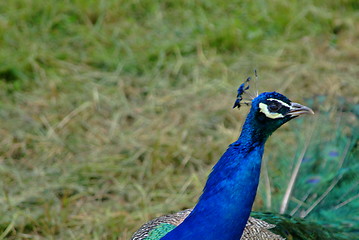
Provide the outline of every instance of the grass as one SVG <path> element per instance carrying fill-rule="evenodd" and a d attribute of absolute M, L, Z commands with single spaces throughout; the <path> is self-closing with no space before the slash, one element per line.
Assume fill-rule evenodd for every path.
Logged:
<path fill-rule="evenodd" d="M 359 92 L 358 76 L 359 4 L 355 1 L 291 1 L 275 0 L 270 4 L 264 1 L 250 1 L 239 3 L 232 1 L 148 1 L 83 1 L 37 1 L 16 0 L 0 3 L 0 136 L 0 187 L 0 239 L 128 239 L 138 226 L 155 216 L 194 206 L 211 167 L 226 148 L 237 136 L 245 115 L 245 108 L 238 111 L 230 110 L 237 86 L 257 68 L 260 79 L 257 85 L 259 91 L 280 91 L 296 101 L 312 100 L 319 119 L 324 122 L 313 141 L 318 144 L 324 138 L 342 151 L 349 139 L 357 139 L 357 107 Z M 294 155 L 300 152 L 315 118 L 305 118 L 302 123 L 291 123 L 277 132 L 267 145 L 268 174 L 273 192 L 261 186 L 254 209 L 278 211 L 290 174 Z M 333 131 L 344 135 L 343 139 L 327 135 Z M 339 115 L 345 116 L 339 127 L 336 123 Z M 282 156 L 291 156 L 289 162 L 283 160 Z M 325 101 L 317 101 L 317 96 L 322 96 Z M 295 125 L 300 127 L 298 131 L 291 130 Z M 267 202 L 270 195 L 273 203 Z M 295 208 L 291 199 L 290 208 Z"/>

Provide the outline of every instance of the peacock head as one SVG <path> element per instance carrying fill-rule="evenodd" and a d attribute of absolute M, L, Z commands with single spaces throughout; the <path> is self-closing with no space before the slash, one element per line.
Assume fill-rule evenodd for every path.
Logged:
<path fill-rule="evenodd" d="M 298 103 L 293 102 L 283 95 L 279 93 L 275 92 L 264 92 L 259 95 L 249 102 L 244 102 L 244 104 L 251 105 L 251 109 L 248 115 L 246 122 L 261 135 L 265 138 L 270 135 L 278 128 L 285 123 L 295 118 L 305 114 L 314 114 L 313 110 L 305 106 Z M 249 86 L 246 86 L 250 79 L 249 77 L 244 84 L 239 87 L 236 101 L 233 107 L 240 107 L 243 102 L 241 101 L 243 100 L 242 95 L 248 90 Z"/>
<path fill-rule="evenodd" d="M 301 104 L 290 101 L 288 98 L 281 94 L 276 92 L 265 92 L 260 94 L 255 98 L 251 101 L 251 109 L 248 115 L 247 119 L 250 123 L 253 128 L 254 128 L 265 138 L 272 134 L 275 130 L 285 123 L 295 118 L 305 114 L 314 114 L 313 110 Z"/>

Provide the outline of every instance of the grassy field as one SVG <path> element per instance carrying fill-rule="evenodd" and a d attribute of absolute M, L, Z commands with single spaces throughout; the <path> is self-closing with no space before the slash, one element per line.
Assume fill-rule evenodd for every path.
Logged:
<path fill-rule="evenodd" d="M 140 225 L 153 217 L 193 206 L 196 202 L 210 169 L 231 142 L 236 139 L 247 110 L 244 106 L 240 111 L 231 109 L 238 85 L 257 68 L 259 80 L 253 90 L 282 92 L 294 101 L 309 104 L 316 111 L 316 115 L 291 122 L 276 133 L 267 143 L 264 171 L 254 209 L 278 212 L 296 161 L 309 143 L 307 159 L 314 159 L 317 173 L 309 177 L 323 177 L 327 171 L 332 175 L 325 180 L 331 184 L 337 168 L 355 169 L 352 164 L 357 160 L 359 83 L 359 3 L 354 0 L 257 1 L 203 0 L 130 1 L 120 0 L 91 0 L 57 1 L 13 0 L 0 3 L 0 239 L 128 239 Z M 340 203 L 358 204 L 358 188 L 351 186 L 335 206 L 342 209 Z M 294 191 L 286 212 L 291 213 L 301 201 Z M 319 206 L 305 216 L 320 220 L 320 216 L 312 214 Z M 332 172 L 328 170 L 328 164 L 340 165 Z M 357 170 L 350 178 L 358 181 Z M 302 214 L 312 206 L 304 204 Z M 352 215 L 359 211 L 352 207 Z M 311 195 L 313 205 L 317 198 Z"/>

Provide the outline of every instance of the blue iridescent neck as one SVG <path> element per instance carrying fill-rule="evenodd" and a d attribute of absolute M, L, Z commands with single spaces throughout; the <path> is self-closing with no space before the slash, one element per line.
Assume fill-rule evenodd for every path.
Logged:
<path fill-rule="evenodd" d="M 264 144 L 269 135 L 260 132 L 255 120 L 254 111 L 251 111 L 248 116 L 244 125 L 240 136 L 237 141 L 230 145 L 213 169 L 206 183 L 203 193 L 191 214 L 179 226 L 162 238 L 162 240 L 185 240 L 192 239 L 215 240 L 239 240 L 242 234 L 249 216 L 255 197 L 259 180 L 261 161 L 264 150 Z"/>

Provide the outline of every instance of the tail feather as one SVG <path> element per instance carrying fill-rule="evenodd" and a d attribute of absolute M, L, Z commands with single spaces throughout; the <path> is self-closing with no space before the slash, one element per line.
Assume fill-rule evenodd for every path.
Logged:
<path fill-rule="evenodd" d="M 339 232 L 334 228 L 328 228 L 316 223 L 298 218 L 294 218 L 288 215 L 282 215 L 270 213 L 265 213 L 253 212 L 251 215 L 254 217 L 275 225 L 275 228 L 271 229 L 272 232 L 281 236 L 288 240 L 290 239 L 301 240 L 344 240 L 350 238 L 346 238 Z"/>
<path fill-rule="evenodd" d="M 358 145 L 359 137 L 358 115 L 354 110 L 356 105 L 351 105 L 345 102 L 347 111 L 333 111 L 326 113 L 321 113 L 312 135 L 311 140 L 300 163 L 300 168 L 295 180 L 294 186 L 288 201 L 285 213 L 291 216 L 308 220 L 322 225 L 331 227 L 334 230 L 336 238 L 344 237 L 344 239 L 359 239 L 359 149 Z M 276 169 L 280 170 L 269 171 L 269 178 L 273 184 L 271 191 L 272 195 L 272 202 L 279 203 L 281 202 L 285 193 L 286 189 L 280 186 L 287 186 L 292 174 L 293 170 L 288 170 L 288 163 L 291 159 L 285 153 L 269 157 L 276 161 Z M 274 206 L 270 209 L 259 209 L 272 212 L 279 212 L 279 206 Z M 298 121 L 292 124 L 308 124 L 308 122 Z M 299 138 L 304 134 L 299 132 L 297 138 Z M 267 192 L 261 192 L 262 195 L 266 196 Z M 294 129 L 301 129 L 300 125 Z M 297 152 L 301 152 L 301 147 Z M 304 139 L 299 142 L 305 142 Z M 293 169 L 295 165 L 293 162 Z"/>

